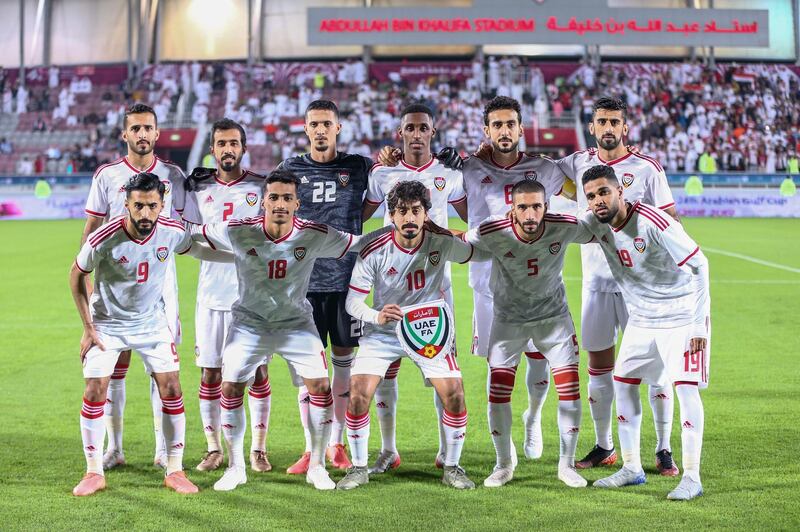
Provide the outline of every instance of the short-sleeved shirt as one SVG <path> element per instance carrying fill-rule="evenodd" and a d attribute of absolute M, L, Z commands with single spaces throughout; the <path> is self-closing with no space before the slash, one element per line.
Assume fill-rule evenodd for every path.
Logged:
<path fill-rule="evenodd" d="M 628 153 L 622 157 L 611 161 L 603 161 L 595 147 L 587 150 L 577 152 L 557 161 L 563 172 L 576 183 L 578 207 L 580 211 L 587 210 L 588 204 L 581 181 L 584 172 L 593 166 L 604 164 L 612 167 L 623 188 L 624 199 L 633 202 L 638 200 L 657 206 L 661 209 L 672 207 L 675 203 L 664 170 L 654 158 L 639 153 Z M 599 249 L 595 246 L 585 246 L 581 249 L 583 272 L 583 286 L 593 291 L 619 292 L 620 288 L 614 279 Z"/>
<path fill-rule="evenodd" d="M 186 193 L 193 198 L 199 209 L 202 223 L 211 224 L 258 216 L 263 211 L 262 202 L 262 192 L 264 181 L 264 176 L 245 170 L 240 178 L 227 183 L 215 177 L 196 183 L 195 190 Z M 238 290 L 235 265 L 231 263 L 201 261 L 197 295 L 197 301 L 206 308 L 224 311 L 229 311 L 237 296 Z"/>
<path fill-rule="evenodd" d="M 656 207 L 638 201 L 629 206 L 628 215 L 623 224 L 616 228 L 598 221 L 592 212 L 583 214 L 581 219 L 593 234 L 608 262 L 610 269 L 621 289 L 629 314 L 629 323 L 648 328 L 671 328 L 694 324 L 704 331 L 705 323 L 693 323 L 696 318 L 696 291 L 691 282 L 692 275 L 680 267 L 687 265 L 692 266 L 703 257 L 698 245 L 685 231 L 681 225 Z"/>
<path fill-rule="evenodd" d="M 494 318 L 513 323 L 522 323 L 559 316 L 569 311 L 562 275 L 563 266 L 567 245 L 572 242 L 585 243 L 591 241 L 593 237 L 589 230 L 578 222 L 574 216 L 547 213 L 543 221 L 543 231 L 537 239 L 532 241 L 524 240 L 519 234 L 514 223 L 505 217 L 494 217 L 477 227 L 469 230 L 464 236 L 466 241 L 474 245 L 476 250 L 491 254 L 493 264 L 490 285 L 494 298 Z"/>
<path fill-rule="evenodd" d="M 547 200 L 554 195 L 558 195 L 562 189 L 565 177 L 558 165 L 552 159 L 542 156 L 530 156 L 519 152 L 516 162 L 510 165 L 502 166 L 493 159 L 488 162 L 473 156 L 466 160 L 462 169 L 468 204 L 468 225 L 470 229 L 478 227 L 481 223 L 494 216 L 504 216 L 512 207 L 511 190 L 516 183 L 523 180 L 536 180 L 544 186 Z M 469 266 L 469 283 L 472 288 L 482 293 L 488 293 L 491 274 L 492 262 L 471 262 Z"/>
<path fill-rule="evenodd" d="M 323 257 L 336 258 L 344 256 L 351 246 L 353 235 L 310 221 L 294 218 L 289 233 L 278 239 L 273 239 L 266 230 L 264 216 L 201 226 L 200 230 L 207 241 L 214 248 L 231 249 L 234 253 L 238 284 L 238 296 L 232 307 L 234 318 L 243 325 L 261 330 L 294 328 L 311 320 L 313 308 L 306 298 L 307 289 L 316 259 Z"/>
<path fill-rule="evenodd" d="M 298 191 L 301 206 L 297 212 L 299 217 L 317 222 L 351 234 L 360 235 L 362 231 L 362 204 L 368 181 L 369 170 L 372 166 L 371 159 L 358 155 L 339 152 L 334 160 L 324 163 L 314 161 L 309 154 L 294 157 L 284 160 L 279 166 L 293 172 L 300 180 Z M 356 259 L 356 254 L 348 254 L 340 260 L 332 259 L 317 259 L 309 285 L 309 292 L 346 292 L 352 269 Z"/>
<path fill-rule="evenodd" d="M 427 302 L 442 298 L 446 273 L 445 268 L 448 261 L 463 263 L 471 259 L 473 252 L 472 246 L 455 237 L 431 232 L 424 230 L 422 240 L 414 249 L 407 249 L 400 246 L 395 237 L 395 231 L 380 236 L 365 245 L 359 254 L 351 277 L 349 289 L 367 295 L 374 287 L 373 300 L 373 309 L 381 309 L 387 304 L 406 306 Z M 390 338 L 394 337 L 395 324 L 389 323 L 384 325 L 365 324 L 365 335 L 379 334 Z"/>
<path fill-rule="evenodd" d="M 128 158 L 124 157 L 116 161 L 99 167 L 94 174 L 85 209 L 86 213 L 93 216 L 109 219 L 126 213 L 125 206 L 126 193 L 125 186 L 131 178 L 141 172 L 128 162 Z M 192 223 L 200 223 L 200 217 L 195 203 L 191 200 L 187 202 L 185 187 L 185 176 L 181 169 L 173 163 L 154 157 L 152 165 L 144 171 L 157 175 L 165 185 L 164 206 L 162 212 L 163 216 L 178 219 L 182 218 Z"/>
<path fill-rule="evenodd" d="M 76 259 L 76 266 L 85 273 L 94 272 L 94 289 L 90 301 L 91 314 L 96 328 L 103 330 L 136 334 L 157 331 L 167 325 L 162 295 L 172 253 L 186 253 L 193 242 L 181 223 L 165 217 L 159 217 L 152 232 L 146 237 L 140 240 L 131 235 L 126 228 L 126 216 L 118 216 L 91 233 L 82 247 Z"/>

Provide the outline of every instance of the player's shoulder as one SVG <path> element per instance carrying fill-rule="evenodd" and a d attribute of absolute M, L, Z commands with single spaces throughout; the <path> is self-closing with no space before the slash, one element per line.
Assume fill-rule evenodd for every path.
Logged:
<path fill-rule="evenodd" d="M 263 215 L 261 216 L 251 217 L 247 217 L 239 219 L 232 219 L 228 221 L 228 228 L 243 228 L 254 227 L 258 226 L 263 223 L 264 219 Z"/>
<path fill-rule="evenodd" d="M 166 170 L 167 174 L 170 179 L 186 179 L 185 174 L 180 166 L 176 163 L 167 159 L 159 157 L 155 157 L 157 165 L 160 165 Z"/>
<path fill-rule="evenodd" d="M 660 231 L 664 231 L 671 225 L 667 215 L 655 206 L 637 201 L 631 207 L 628 217 L 636 216 L 639 227 L 645 229 L 654 228 Z"/>
<path fill-rule="evenodd" d="M 393 240 L 393 232 L 391 231 L 375 237 L 365 244 L 359 254 L 360 259 L 365 259 L 369 256 L 375 254 L 375 252 L 385 247 Z"/>
<path fill-rule="evenodd" d="M 655 173 L 663 173 L 664 169 L 663 168 L 656 158 L 649 155 L 638 152 L 631 152 L 631 157 L 628 159 L 631 163 Z"/>
<path fill-rule="evenodd" d="M 164 229 L 170 232 L 175 232 L 181 235 L 185 234 L 185 229 L 184 225 L 180 222 L 171 218 L 163 216 L 159 216 L 157 219 L 157 223 L 159 227 Z"/>
<path fill-rule="evenodd" d="M 293 221 L 293 227 L 297 230 L 303 232 L 315 233 L 322 234 L 327 234 L 329 231 L 328 225 L 301 218 L 295 217 Z"/>
<path fill-rule="evenodd" d="M 93 175 L 93 179 L 99 179 L 108 174 L 112 172 L 119 166 L 124 164 L 124 156 L 116 160 L 99 166 L 95 171 Z"/>
<path fill-rule="evenodd" d="M 113 241 L 114 235 L 120 234 L 124 231 L 125 215 L 120 215 L 110 219 L 107 223 L 104 224 L 88 235 L 86 242 L 94 249 L 98 249 Z"/>
<path fill-rule="evenodd" d="M 352 154 L 344 152 L 339 152 L 339 160 L 343 165 L 354 168 L 365 168 L 369 171 L 374 165 L 372 159 L 359 154 Z"/>
<path fill-rule="evenodd" d="M 481 236 L 485 236 L 494 233 L 511 228 L 512 222 L 507 216 L 491 216 L 479 224 L 478 228 L 478 232 Z"/>
<path fill-rule="evenodd" d="M 552 212 L 547 212 L 544 216 L 544 221 L 555 224 L 566 225 L 577 225 L 578 223 L 577 217 L 566 213 Z"/>
<path fill-rule="evenodd" d="M 245 169 L 243 176 L 243 181 L 248 181 L 257 183 L 262 184 L 267 177 L 266 175 L 258 173 L 248 169 Z"/>

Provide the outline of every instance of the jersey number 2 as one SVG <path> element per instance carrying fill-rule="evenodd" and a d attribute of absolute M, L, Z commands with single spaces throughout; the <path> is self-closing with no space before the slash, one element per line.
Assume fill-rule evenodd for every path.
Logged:
<path fill-rule="evenodd" d="M 223 216 L 222 221 L 227 221 L 233 213 L 234 211 L 234 206 L 232 202 L 225 202 L 224 205 Z"/>

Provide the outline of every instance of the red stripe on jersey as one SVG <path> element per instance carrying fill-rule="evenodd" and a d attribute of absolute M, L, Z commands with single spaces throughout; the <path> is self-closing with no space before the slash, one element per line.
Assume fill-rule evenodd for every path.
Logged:
<path fill-rule="evenodd" d="M 679 267 L 682 266 L 691 259 L 694 255 L 698 253 L 700 247 L 696 247 L 688 256 L 679 263 L 678 264 Z"/>
<path fill-rule="evenodd" d="M 89 244 L 93 247 L 97 247 L 100 243 L 104 241 L 121 229 L 123 229 L 124 223 L 122 219 L 117 222 L 110 224 L 92 237 Z"/>
<path fill-rule="evenodd" d="M 369 294 L 370 292 L 371 291 L 367 289 L 367 290 L 357 287 L 351 284 L 347 286 L 351 289 L 364 294 Z"/>
<path fill-rule="evenodd" d="M 479 234 L 484 235 L 502 229 L 508 228 L 511 224 L 511 220 L 499 220 L 501 221 L 491 222 L 486 224 L 482 224 L 479 228 Z"/>
<path fill-rule="evenodd" d="M 540 360 L 547 360 L 541 352 L 525 352 L 526 357 L 533 359 Z"/>
<path fill-rule="evenodd" d="M 467 198 L 466 193 L 464 196 L 458 199 L 454 200 L 449 200 L 448 203 L 451 204 L 455 204 L 460 203 L 464 201 L 466 201 Z"/>
<path fill-rule="evenodd" d="M 393 242 L 396 248 L 400 251 L 410 255 L 414 254 L 420 249 L 424 242 L 427 231 L 423 227 L 422 233 L 422 237 L 420 241 L 413 249 L 409 249 L 405 248 L 398 243 L 395 237 L 395 232 L 393 231 L 390 233 L 392 242 Z"/>
<path fill-rule="evenodd" d="M 353 236 L 352 234 L 349 234 L 349 239 L 347 245 L 342 253 L 337 259 L 341 259 L 348 251 L 350 248 L 352 244 Z"/>
<path fill-rule="evenodd" d="M 698 382 L 694 381 L 675 381 L 674 384 L 674 386 L 685 385 L 689 385 L 698 386 Z"/>
<path fill-rule="evenodd" d="M 174 220 L 166 218 L 160 216 L 157 220 L 158 223 L 165 226 L 175 228 L 185 232 L 185 228 L 183 224 Z"/>
<path fill-rule="evenodd" d="M 641 379 L 639 378 L 631 378 L 619 377 L 615 375 L 613 378 L 616 381 L 628 384 L 637 385 L 641 384 Z"/>
<path fill-rule="evenodd" d="M 259 224 L 263 222 L 263 216 L 256 217 L 248 217 L 241 219 L 233 219 L 228 222 L 229 226 L 230 227 L 234 226 L 253 225 Z"/>
<path fill-rule="evenodd" d="M 631 218 L 639 202 L 638 201 L 631 205 L 630 205 L 629 209 L 625 218 L 622 223 L 619 227 L 612 227 L 613 232 L 618 232 L 623 229 L 628 222 Z"/>
<path fill-rule="evenodd" d="M 549 214 L 544 215 L 544 220 L 555 223 L 564 223 L 573 224 L 577 225 L 577 218 L 567 215 Z"/>
<path fill-rule="evenodd" d="M 211 249 L 215 250 L 217 249 L 214 245 L 213 243 L 208 237 L 206 232 L 207 224 L 202 225 L 202 234 L 205 239 L 208 243 L 211 248 Z"/>
<path fill-rule="evenodd" d="M 93 179 L 98 177 L 101 172 L 106 168 L 117 165 L 123 162 L 123 158 L 121 158 L 117 160 L 109 163 L 107 163 L 98 167 L 93 175 Z"/>
<path fill-rule="evenodd" d="M 658 219 L 644 212 L 641 212 L 637 211 L 639 215 L 651 221 L 659 230 L 663 231 L 665 228 L 660 223 Z"/>
<path fill-rule="evenodd" d="M 370 174 L 377 168 L 383 166 L 381 163 L 377 162 L 375 163 L 374 163 L 370 169 L 369 168 L 368 174 Z"/>
<path fill-rule="evenodd" d="M 605 161 L 600 157 L 599 153 L 597 153 L 597 157 L 600 162 L 606 165 L 611 166 L 620 162 L 626 159 L 632 155 L 632 154 L 633 153 L 629 152 L 627 154 L 611 161 Z"/>
<path fill-rule="evenodd" d="M 368 245 L 360 252 L 360 256 L 362 259 L 365 258 L 374 251 L 385 245 L 392 240 L 391 232 L 386 234 L 380 237 Z"/>
<path fill-rule="evenodd" d="M 88 210 L 90 209 L 85 209 L 85 212 L 90 215 L 93 216 L 102 218 L 106 216 L 107 215 L 107 211 L 106 213 L 99 213 L 94 211 Z"/>
<path fill-rule="evenodd" d="M 663 172 L 663 167 L 659 164 L 657 160 L 649 156 L 644 155 L 640 153 L 634 153 L 633 155 L 650 163 L 660 172 Z"/>
<path fill-rule="evenodd" d="M 404 159 L 401 159 L 400 163 L 407 168 L 416 172 L 421 172 L 433 165 L 436 160 L 435 157 L 431 156 L 431 159 L 425 164 L 419 167 L 416 167 L 407 163 Z"/>
<path fill-rule="evenodd" d="M 189 245 L 185 250 L 176 252 L 180 255 L 183 255 L 187 253 L 192 249 L 193 244 L 190 240 Z"/>
<path fill-rule="evenodd" d="M 384 202 L 382 201 L 378 201 L 378 202 L 370 200 L 371 199 L 365 199 L 365 202 L 371 205 L 380 205 Z"/>
<path fill-rule="evenodd" d="M 509 165 L 505 166 L 496 161 L 493 155 L 494 154 L 490 154 L 490 160 L 493 165 L 504 170 L 510 169 L 517 165 L 523 158 L 523 153 L 519 152 L 517 158 L 514 162 Z"/>
<path fill-rule="evenodd" d="M 665 215 L 664 217 L 664 213 L 654 208 L 644 204 L 639 203 L 636 209 L 640 212 L 646 212 L 659 220 L 663 224 L 665 229 L 669 225 L 669 221 Z"/>
<path fill-rule="evenodd" d="M 675 206 L 675 203 L 673 202 L 659 207 L 659 209 L 664 210 L 665 210 L 668 208 Z"/>
<path fill-rule="evenodd" d="M 140 170 L 131 165 L 126 156 L 121 159 L 131 170 L 137 174 L 142 173 L 149 173 L 153 170 L 159 159 L 155 155 L 152 164 L 145 170 Z"/>
<path fill-rule="evenodd" d="M 329 232 L 326 226 L 310 222 L 295 219 L 293 223 L 294 227 L 300 230 L 310 229 L 326 234 Z"/>
<path fill-rule="evenodd" d="M 638 208 L 637 207 L 636 211 L 639 215 L 644 217 L 652 222 L 656 225 L 659 230 L 663 231 L 667 228 L 668 224 L 663 218 L 655 214 L 654 211 Z"/>
<path fill-rule="evenodd" d="M 470 261 L 474 253 L 474 246 L 470 243 L 468 243 L 470 247 L 470 253 L 468 257 L 462 262 L 460 262 L 460 264 L 464 264 Z"/>
<path fill-rule="evenodd" d="M 77 259 L 74 263 L 77 268 L 82 272 L 86 274 L 92 273 L 90 272 L 93 270 L 85 270 L 78 264 Z"/>

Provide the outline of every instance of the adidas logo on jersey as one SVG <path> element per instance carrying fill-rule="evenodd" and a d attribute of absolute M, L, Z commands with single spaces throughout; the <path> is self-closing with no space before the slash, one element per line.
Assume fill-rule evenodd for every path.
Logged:
<path fill-rule="evenodd" d="M 300 180 L 301 184 L 308 184 L 309 182 L 308 178 L 306 176 L 302 176 Z"/>
<path fill-rule="evenodd" d="M 398 272 L 394 267 L 390 267 L 390 268 L 391 269 L 387 270 L 386 275 L 397 275 L 398 273 Z"/>
<path fill-rule="evenodd" d="M 509 258 L 515 258 L 515 255 L 510 251 L 508 251 L 504 256 L 504 257 Z"/>
<path fill-rule="evenodd" d="M 484 177 L 481 182 L 483 184 L 490 184 L 493 182 L 490 176 L 488 175 Z"/>
<path fill-rule="evenodd" d="M 215 202 L 214 201 L 213 196 L 208 196 L 206 200 L 205 201 L 206 204 Z"/>
<path fill-rule="evenodd" d="M 128 264 L 129 262 L 129 261 L 126 256 L 123 255 L 123 256 L 118 259 L 117 262 L 119 264 Z"/>
<path fill-rule="evenodd" d="M 259 256 L 254 248 L 251 248 L 251 249 L 247 251 L 247 255 L 255 256 Z"/>

